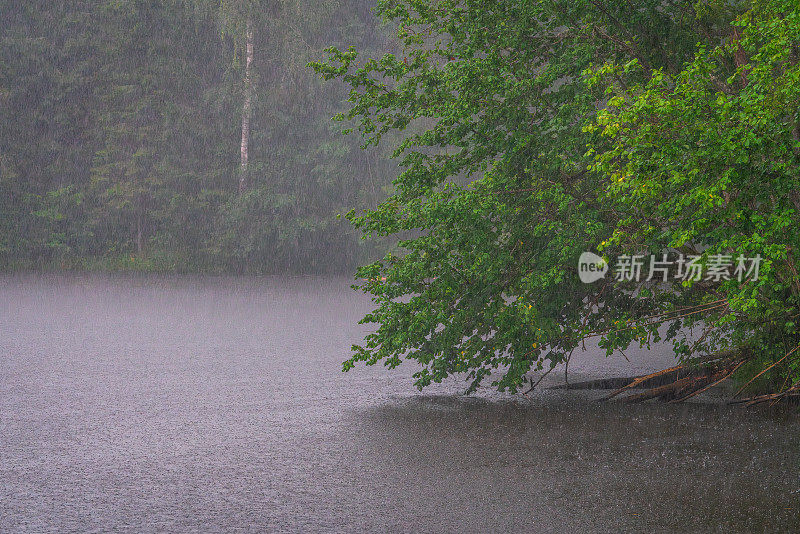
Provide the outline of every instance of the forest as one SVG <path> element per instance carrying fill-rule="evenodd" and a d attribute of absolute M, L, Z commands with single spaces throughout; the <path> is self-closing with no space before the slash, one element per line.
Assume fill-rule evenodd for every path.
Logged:
<path fill-rule="evenodd" d="M 367 1 L 338 2 L 202 0 L 4 1 L 0 6 L 0 268 L 263 272 L 303 272 L 352 271 L 357 261 L 370 255 L 366 245 L 339 215 L 356 206 L 375 204 L 390 183 L 388 160 L 377 151 L 360 151 L 358 141 L 342 136 L 329 119 L 343 107 L 344 87 L 322 83 L 306 65 L 331 44 L 357 45 L 368 50 L 393 46 L 389 33 L 380 29 Z"/>

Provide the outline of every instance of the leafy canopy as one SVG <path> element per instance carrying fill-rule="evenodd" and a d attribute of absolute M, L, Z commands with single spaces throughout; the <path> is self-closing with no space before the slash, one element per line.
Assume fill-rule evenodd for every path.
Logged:
<path fill-rule="evenodd" d="M 502 370 L 495 387 L 516 391 L 530 372 L 563 363 L 588 334 L 602 333 L 601 345 L 609 352 L 637 341 L 647 344 L 665 333 L 683 356 L 736 344 L 770 344 L 778 352 L 785 344 L 763 318 L 780 316 L 780 333 L 796 335 L 792 321 L 797 275 L 788 263 L 796 236 L 796 89 L 797 7 L 786 1 L 747 3 L 666 1 L 615 2 L 540 0 L 483 2 L 469 1 L 386 0 L 378 3 L 377 14 L 396 27 L 403 53 L 362 60 L 354 49 L 330 49 L 329 61 L 312 64 L 325 79 L 339 78 L 350 86 L 350 110 L 336 118 L 353 123 L 367 145 L 381 143 L 389 132 L 400 132 L 402 140 L 393 148 L 401 170 L 394 183 L 395 193 L 378 207 L 348 217 L 366 235 L 401 235 L 401 252 L 360 268 L 361 289 L 373 295 L 376 308 L 361 321 L 377 325 L 344 365 L 345 371 L 359 362 L 395 367 L 404 359 L 415 359 L 422 367 L 414 376 L 420 388 L 456 373 L 466 373 L 473 391 L 493 370 Z M 727 281 L 670 287 L 604 282 L 582 285 L 575 272 L 579 254 L 602 246 L 605 256 L 673 251 L 715 252 L 761 254 L 769 258 L 758 282 Z M 701 317 L 711 334 L 690 348 L 677 333 L 695 318 L 671 315 L 667 331 L 647 318 L 688 304 L 727 302 Z"/>

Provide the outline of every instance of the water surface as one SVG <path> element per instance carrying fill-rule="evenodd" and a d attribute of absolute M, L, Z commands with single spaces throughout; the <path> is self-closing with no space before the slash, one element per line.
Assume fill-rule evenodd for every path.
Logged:
<path fill-rule="evenodd" d="M 419 394 L 412 388 L 412 365 L 389 371 L 379 366 L 340 373 L 340 363 L 366 330 L 355 323 L 370 307 L 369 299 L 350 290 L 348 279 L 291 278 L 64 276 L 7 276 L 0 279 L 0 532 L 141 531 L 197 532 L 264 531 L 394 532 L 574 531 L 775 531 L 800 529 L 800 421 L 796 416 L 728 407 L 712 399 L 684 405 L 596 403 L 589 394 L 542 390 L 529 398 L 497 394 L 486 388 L 470 398 L 459 395 L 465 384 L 456 379 Z M 576 379 L 644 372 L 671 364 L 667 353 L 635 351 L 605 359 L 590 348 L 572 363 Z"/>

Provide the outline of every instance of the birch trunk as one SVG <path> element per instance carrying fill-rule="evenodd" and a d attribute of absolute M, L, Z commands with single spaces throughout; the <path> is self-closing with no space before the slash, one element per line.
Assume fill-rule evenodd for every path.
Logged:
<path fill-rule="evenodd" d="M 251 65 L 254 53 L 253 48 L 253 35 L 252 22 L 248 18 L 246 29 L 246 56 L 244 86 L 244 96 L 242 112 L 241 158 L 239 183 L 238 190 L 240 194 L 244 192 L 247 187 L 248 178 L 247 174 L 248 170 L 248 152 L 250 136 L 250 122 L 252 109 L 252 82 Z"/>

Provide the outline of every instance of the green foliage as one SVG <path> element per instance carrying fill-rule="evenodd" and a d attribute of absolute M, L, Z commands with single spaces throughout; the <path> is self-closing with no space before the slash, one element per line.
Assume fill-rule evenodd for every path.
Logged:
<path fill-rule="evenodd" d="M 190 269 L 231 269 L 251 271 L 351 269 L 364 250 L 355 233 L 336 218 L 356 204 L 373 203 L 382 195 L 388 165 L 376 154 L 361 154 L 355 140 L 343 139 L 331 128 L 329 118 L 342 108 L 343 88 L 324 87 L 305 64 L 319 56 L 323 42 L 376 43 L 384 40 L 364 5 L 342 6 L 335 2 L 178 0 L 118 0 L 101 2 L 0 2 L 4 31 L 0 39 L 0 265 Z M 254 93 L 250 158 L 251 190 L 239 198 L 237 189 L 243 84 L 242 36 L 248 16 L 255 34 Z"/>
<path fill-rule="evenodd" d="M 635 342 L 647 344 L 666 335 L 683 357 L 731 346 L 747 346 L 771 358 L 797 343 L 793 339 L 797 275 L 790 252 L 795 247 L 796 139 L 796 6 L 788 2 L 730 3 L 641 1 L 635 5 L 581 1 L 442 2 L 387 0 L 379 3 L 378 14 L 396 26 L 403 52 L 361 61 L 355 49 L 330 49 L 330 60 L 313 65 L 325 79 L 343 79 L 350 87 L 351 109 L 338 117 L 356 127 L 366 144 L 380 144 L 391 132 L 403 132 L 393 151 L 403 170 L 394 183 L 398 191 L 376 209 L 349 216 L 366 235 L 405 235 L 402 252 L 361 268 L 362 289 L 372 294 L 377 307 L 362 321 L 378 325 L 344 365 L 345 371 L 359 362 L 396 366 L 404 359 L 415 359 L 423 368 L 415 374 L 419 388 L 456 373 L 467 373 L 473 391 L 485 376 L 500 369 L 499 389 L 517 390 L 531 369 L 551 368 L 564 360 L 589 332 L 603 332 L 601 344 L 609 353 Z M 580 252 L 600 248 L 608 256 L 690 249 L 765 256 L 761 279 L 738 286 L 738 281 L 670 287 L 603 282 L 579 284 L 575 268 Z M 692 346 L 679 332 L 696 316 L 674 318 L 679 307 L 728 298 L 728 307 L 698 318 L 710 332 Z M 672 321 L 647 321 L 649 317 L 667 312 Z"/>
<path fill-rule="evenodd" d="M 613 89 L 608 108 L 598 114 L 598 125 L 610 142 L 598 155 L 597 170 L 610 178 L 604 199 L 622 215 L 609 242 L 622 244 L 627 248 L 674 249 L 700 254 L 705 262 L 715 254 L 764 258 L 757 280 L 733 280 L 686 289 L 667 301 L 693 299 L 725 300 L 728 306 L 702 318 L 711 335 L 699 346 L 708 349 L 726 345 L 751 347 L 764 364 L 776 361 L 800 343 L 796 322 L 800 281 L 796 266 L 800 232 L 798 223 L 800 134 L 798 107 L 800 103 L 800 53 L 800 16 L 796 2 L 756 1 L 749 10 L 732 21 L 731 35 L 720 46 L 699 48 L 692 62 L 677 74 L 655 73 L 644 83 Z M 785 375 L 797 367 L 799 360 L 796 355 L 776 371 Z M 611 72 L 613 65 L 599 70 Z"/>

